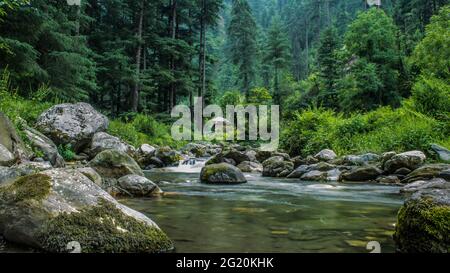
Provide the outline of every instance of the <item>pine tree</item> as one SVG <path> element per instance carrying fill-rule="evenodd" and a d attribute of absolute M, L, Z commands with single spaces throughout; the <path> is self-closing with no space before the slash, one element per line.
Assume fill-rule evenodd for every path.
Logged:
<path fill-rule="evenodd" d="M 265 61 L 271 64 L 273 71 L 274 95 L 275 103 L 281 106 L 281 99 L 280 88 L 279 79 L 282 69 L 288 67 L 290 58 L 290 50 L 287 36 L 285 31 L 282 25 L 279 17 L 275 17 L 270 28 L 268 38 L 265 55 Z"/>
<path fill-rule="evenodd" d="M 246 97 L 248 97 L 254 77 L 256 62 L 257 46 L 256 31 L 257 27 L 247 0 L 233 0 L 233 3 L 230 22 L 227 30 L 229 46 L 229 51 L 232 62 L 234 65 L 238 66 L 238 76 L 242 84 L 241 91 L 245 93 Z"/>
<path fill-rule="evenodd" d="M 336 85 L 339 78 L 339 68 L 337 52 L 338 48 L 338 42 L 337 31 L 334 27 L 330 27 L 323 33 L 318 51 L 317 60 L 320 77 L 323 83 L 323 89 L 320 94 L 319 102 L 323 107 L 337 108 L 337 94 Z"/>

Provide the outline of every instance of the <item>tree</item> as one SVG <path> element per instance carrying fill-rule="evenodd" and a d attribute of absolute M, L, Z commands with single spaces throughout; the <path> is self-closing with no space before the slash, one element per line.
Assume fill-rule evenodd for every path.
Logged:
<path fill-rule="evenodd" d="M 281 105 L 281 98 L 279 80 L 279 76 L 282 69 L 288 67 L 290 58 L 290 50 L 287 36 L 285 31 L 282 25 L 279 17 L 275 17 L 273 21 L 269 31 L 268 40 L 265 52 L 265 61 L 270 64 L 273 68 L 274 96 L 276 104 Z"/>
<path fill-rule="evenodd" d="M 392 20 L 383 10 L 376 8 L 372 8 L 367 11 L 358 15 L 357 19 L 350 25 L 345 37 L 345 45 L 348 57 L 348 62 L 345 69 L 354 74 L 352 78 L 362 80 L 363 75 L 359 75 L 359 73 L 370 73 L 372 80 L 366 79 L 369 84 L 367 86 L 361 85 L 356 81 L 357 86 L 350 88 L 346 88 L 347 95 L 350 90 L 358 90 L 356 94 L 349 95 L 354 99 L 356 99 L 361 102 L 360 109 L 372 109 L 377 106 L 390 105 L 395 106 L 399 105 L 400 97 L 400 88 L 401 84 L 399 80 L 402 69 L 401 55 L 398 49 L 398 44 L 396 36 L 397 30 Z M 367 100 L 361 99 L 357 99 L 358 94 L 362 96 L 367 93 L 376 94 L 372 99 Z M 376 73 L 376 77 L 372 77 L 372 73 Z M 353 68 L 356 63 L 358 65 Z"/>
<path fill-rule="evenodd" d="M 324 32 L 322 36 L 320 45 L 318 49 L 318 57 L 317 55 L 318 68 L 320 75 L 321 80 L 323 83 L 323 88 L 319 96 L 320 96 L 319 101 L 324 107 L 335 108 L 337 107 L 337 90 L 336 85 L 339 79 L 339 60 L 337 54 L 338 47 L 339 45 L 338 41 L 337 30 L 331 27 Z"/>
<path fill-rule="evenodd" d="M 247 0 L 233 0 L 233 3 L 230 22 L 227 30 L 229 46 L 229 53 L 233 64 L 238 66 L 238 76 L 242 83 L 242 87 L 241 91 L 245 93 L 245 94 L 248 99 L 252 81 L 254 80 L 255 64 L 256 55 L 257 51 L 256 32 L 257 27 Z"/>

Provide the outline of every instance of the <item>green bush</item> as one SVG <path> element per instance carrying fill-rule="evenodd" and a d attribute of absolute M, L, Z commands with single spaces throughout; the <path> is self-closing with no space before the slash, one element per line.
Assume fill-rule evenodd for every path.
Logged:
<path fill-rule="evenodd" d="M 176 141 L 171 137 L 170 127 L 157 121 L 152 117 L 146 115 L 138 114 L 129 122 L 125 122 L 119 119 L 110 121 L 108 132 L 112 135 L 116 136 L 134 146 L 137 147 L 145 143 L 153 145 L 164 146 L 169 146 L 173 148 L 179 148 L 186 144 L 184 142 Z"/>
<path fill-rule="evenodd" d="M 448 119 L 450 112 L 450 86 L 447 81 L 443 80 L 430 76 L 424 77 L 423 75 L 416 83 L 413 88 L 412 96 L 416 109 L 420 112 L 424 114 L 430 115 L 438 119 Z"/>
<path fill-rule="evenodd" d="M 404 107 L 394 110 L 386 106 L 365 114 L 354 114 L 346 118 L 329 110 L 319 109 L 309 109 L 297 113 L 294 119 L 290 121 L 282 132 L 281 141 L 281 146 L 293 155 L 312 155 L 325 148 L 329 148 L 341 155 L 371 152 L 380 153 L 393 150 L 399 152 L 418 149 L 427 152 L 430 144 L 436 142 L 449 148 L 449 126 L 444 123 Z"/>

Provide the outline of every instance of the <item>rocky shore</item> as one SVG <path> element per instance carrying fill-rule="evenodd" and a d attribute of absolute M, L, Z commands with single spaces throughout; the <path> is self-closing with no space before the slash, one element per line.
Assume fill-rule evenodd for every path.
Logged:
<path fill-rule="evenodd" d="M 73 241 L 79 242 L 83 247 L 83 252 L 169 252 L 175 247 L 170 239 L 151 219 L 117 202 L 114 197 L 127 196 L 140 198 L 164 194 L 158 186 L 144 176 L 143 170 L 173 166 L 200 157 L 208 159 L 200 175 L 200 182 L 211 184 L 239 184 L 247 182 L 244 173 L 259 173 L 267 177 L 281 177 L 293 182 L 312 181 L 323 183 L 377 183 L 401 186 L 406 202 L 400 210 L 394 238 L 400 252 L 450 252 L 450 176 L 449 151 L 439 145 L 432 145 L 429 150 L 439 157 L 443 163 L 430 163 L 426 155 L 430 151 L 388 152 L 381 154 L 372 154 L 338 156 L 334 151 L 327 149 L 307 157 L 293 157 L 281 151 L 269 152 L 234 144 L 189 143 L 179 151 L 166 147 L 159 147 L 146 144 L 135 148 L 120 139 L 107 133 L 108 119 L 86 103 L 57 105 L 41 114 L 36 124 L 22 124 L 20 135 L 5 115 L 0 113 L 0 234 L 6 240 L 49 252 L 67 252 L 67 244 Z M 75 153 L 74 162 L 65 162 L 57 149 L 62 145 L 71 147 Z"/>

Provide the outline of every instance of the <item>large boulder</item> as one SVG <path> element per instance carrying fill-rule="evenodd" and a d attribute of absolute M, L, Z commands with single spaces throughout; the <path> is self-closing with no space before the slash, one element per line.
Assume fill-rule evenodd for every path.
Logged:
<path fill-rule="evenodd" d="M 263 162 L 263 176 L 270 177 L 284 177 L 288 176 L 292 172 L 294 168 L 294 164 L 290 161 L 286 161 L 282 156 L 275 156 L 270 158 Z"/>
<path fill-rule="evenodd" d="M 200 179 L 202 183 L 215 184 L 237 184 L 246 183 L 247 181 L 245 177 L 241 171 L 236 167 L 230 164 L 226 163 L 221 163 L 219 164 L 213 164 L 206 166 L 201 170 Z"/>
<path fill-rule="evenodd" d="M 314 157 L 320 161 L 330 161 L 336 159 L 337 157 L 336 153 L 332 150 L 328 149 L 324 149 L 315 155 Z"/>
<path fill-rule="evenodd" d="M 341 180 L 344 181 L 348 181 L 361 182 L 370 181 L 374 180 L 384 172 L 376 166 L 363 166 L 361 167 L 357 167 L 347 172 L 344 172 L 341 176 Z"/>
<path fill-rule="evenodd" d="M 100 186 L 103 186 L 103 179 L 93 168 L 89 167 L 81 167 L 83 168 L 78 168 L 75 170 L 84 175 L 91 180 L 91 181 Z"/>
<path fill-rule="evenodd" d="M 148 179 L 144 177 L 136 175 L 128 175 L 118 179 L 117 187 L 121 195 L 129 195 L 133 197 L 147 197 L 160 194 L 162 193 L 162 190 L 154 183 Z"/>
<path fill-rule="evenodd" d="M 33 147 L 38 150 L 42 152 L 44 156 L 43 158 L 51 163 L 54 167 L 58 168 L 65 167 L 65 162 L 63 157 L 59 154 L 57 146 L 55 145 L 53 141 L 38 131 L 28 126 L 24 126 L 24 132 L 27 138 Z"/>
<path fill-rule="evenodd" d="M 271 157 L 272 157 L 273 152 L 267 151 L 258 150 L 256 153 L 256 158 L 259 162 L 263 162 L 270 158 Z"/>
<path fill-rule="evenodd" d="M 239 168 L 242 172 L 247 173 L 262 173 L 263 169 L 263 166 L 259 163 L 248 161 L 243 161 L 245 162 L 242 162 L 236 167 Z"/>
<path fill-rule="evenodd" d="M 421 180 L 427 180 L 440 177 L 444 178 L 446 177 L 442 177 L 442 174 L 446 172 L 444 171 L 450 170 L 450 164 L 427 164 L 409 173 L 401 182 L 406 184 Z"/>
<path fill-rule="evenodd" d="M 393 173 L 397 170 L 401 168 L 407 168 L 411 170 L 414 170 L 421 166 L 425 161 L 426 160 L 426 156 L 423 152 L 419 151 L 411 151 L 392 156 L 391 158 L 384 163 L 384 170 L 389 173 Z"/>
<path fill-rule="evenodd" d="M 17 132 L 14 126 L 7 116 L 0 111 L 0 145 L 3 146 L 2 151 L 0 151 L 0 157 L 2 157 L 1 152 L 3 155 L 3 159 L 6 163 L 0 164 L 0 166 L 7 165 L 12 165 L 7 161 L 11 153 L 14 157 L 14 161 L 19 163 L 30 159 L 31 155 L 30 151 L 26 147 Z M 8 152 L 9 150 L 9 155 L 4 155 L 6 154 L 5 147 Z"/>
<path fill-rule="evenodd" d="M 135 148 L 119 139 L 119 138 L 108 134 L 104 132 L 99 132 L 94 134 L 91 143 L 90 152 L 92 156 L 94 156 L 103 151 L 112 149 L 115 150 L 126 153 L 131 156 L 133 156 L 135 152 Z"/>
<path fill-rule="evenodd" d="M 432 144 L 431 146 L 431 150 L 436 154 L 439 160 L 443 161 L 450 162 L 450 150 L 449 150 L 442 146 L 436 144 Z"/>
<path fill-rule="evenodd" d="M 398 221 L 394 237 L 398 251 L 408 253 L 450 253 L 450 182 L 440 179 L 427 181 L 419 181 L 412 185 L 408 185 L 407 195 L 407 199 L 398 214 Z"/>
<path fill-rule="evenodd" d="M 95 133 L 106 131 L 109 123 L 107 117 L 99 113 L 90 105 L 86 103 L 78 103 L 76 104 L 62 104 L 54 106 L 40 115 L 36 124 L 36 128 L 41 132 L 50 138 L 58 145 L 62 144 L 65 145 L 69 144 L 78 152 L 89 145 Z"/>
<path fill-rule="evenodd" d="M 6 240 L 40 249 L 47 252 L 69 252 L 68 244 L 74 242 L 80 245 L 82 253 L 111 253 L 164 252 L 173 248 L 173 244 L 164 232 L 148 217 L 121 204 L 82 174 L 64 169 L 52 169 L 15 180 L 0 187 L 0 233 Z"/>
<path fill-rule="evenodd" d="M 103 178 L 114 179 L 118 179 L 124 176 L 131 174 L 135 174 L 140 176 L 144 176 L 144 175 L 140 167 L 133 158 L 124 152 L 119 151 L 115 150 L 106 150 L 96 155 L 96 157 L 89 162 L 87 166 L 91 167 L 99 173 Z"/>

